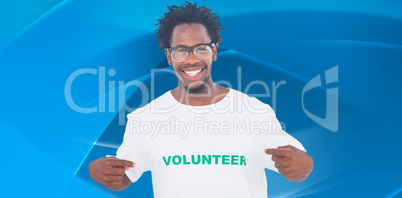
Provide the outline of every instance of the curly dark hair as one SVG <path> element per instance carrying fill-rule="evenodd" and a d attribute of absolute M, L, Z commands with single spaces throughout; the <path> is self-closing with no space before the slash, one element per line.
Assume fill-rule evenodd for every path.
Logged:
<path fill-rule="evenodd" d="M 163 18 L 156 20 L 160 22 L 154 25 L 159 25 L 155 31 L 159 40 L 158 43 L 160 47 L 159 49 L 169 48 L 171 42 L 173 29 L 178 25 L 185 23 L 189 24 L 196 23 L 203 24 L 206 28 L 211 39 L 211 42 L 216 43 L 216 44 L 221 42 L 222 38 L 220 34 L 220 30 L 224 28 L 218 20 L 220 19 L 217 13 L 211 13 L 212 9 L 206 8 L 203 6 L 198 8 L 195 2 L 193 6 L 190 2 L 184 1 L 188 4 L 184 4 L 179 7 L 177 6 L 167 6 L 170 11 L 166 13 L 161 17 Z"/>

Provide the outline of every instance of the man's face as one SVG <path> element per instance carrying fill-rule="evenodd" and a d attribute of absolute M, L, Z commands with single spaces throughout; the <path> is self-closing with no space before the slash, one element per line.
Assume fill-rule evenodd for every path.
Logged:
<path fill-rule="evenodd" d="M 173 60 L 170 54 L 166 48 L 165 51 L 168 61 L 169 65 L 173 65 L 174 70 L 180 82 L 185 89 L 189 91 L 196 90 L 202 90 L 206 86 L 208 86 L 207 83 L 210 79 L 212 64 L 212 60 L 216 61 L 217 49 L 217 45 L 212 48 L 212 54 L 210 58 L 204 59 L 198 59 L 191 50 L 188 55 L 187 59 L 183 62 L 177 62 Z M 172 33 L 171 47 L 175 47 L 179 46 L 190 47 L 197 45 L 197 44 L 210 43 L 211 41 L 205 26 L 201 24 L 194 23 L 192 24 L 182 24 L 175 27 Z M 195 76 L 191 76 L 185 73 L 185 71 L 195 71 L 201 69 L 200 73 Z"/>

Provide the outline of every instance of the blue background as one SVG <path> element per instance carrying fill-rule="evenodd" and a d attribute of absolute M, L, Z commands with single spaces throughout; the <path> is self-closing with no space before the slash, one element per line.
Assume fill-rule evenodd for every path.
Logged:
<path fill-rule="evenodd" d="M 286 124 L 286 131 L 299 140 L 314 159 L 314 169 L 308 179 L 300 183 L 292 183 L 273 171 L 266 170 L 269 185 L 268 193 L 270 197 L 402 197 L 401 105 L 402 81 L 402 3 L 398 1 L 369 1 L 363 0 L 347 1 L 252 0 L 248 1 L 199 1 L 201 5 L 211 8 L 218 13 L 225 28 L 222 32 L 223 40 L 218 51 L 218 61 L 214 62 L 212 76 L 214 81 L 226 80 L 232 83 L 234 89 L 244 91 L 244 86 L 256 79 L 268 82 L 286 80 L 286 84 L 278 91 L 276 112 L 279 120 Z M 110 191 L 90 179 L 87 171 L 89 162 L 107 154 L 114 155 L 116 148 L 121 144 L 124 127 L 117 124 L 117 112 L 107 112 L 85 114 L 74 111 L 67 104 L 64 93 L 65 84 L 68 76 L 78 69 L 87 68 L 98 69 L 102 66 L 116 71 L 116 76 L 106 76 L 107 82 L 130 81 L 136 79 L 149 86 L 151 69 L 158 68 L 173 69 L 166 63 L 163 50 L 159 50 L 154 32 L 156 20 L 167 11 L 166 5 L 181 5 L 185 1 L 91 1 L 23 0 L 7 1 L 1 0 L 0 5 L 0 81 L 1 85 L 0 110 L 0 147 L 2 151 L 0 196 L 22 197 L 36 195 L 47 197 L 152 197 L 152 181 L 149 172 L 123 192 Z M 339 131 L 333 132 L 312 121 L 302 110 L 301 99 L 302 88 L 310 79 L 337 65 L 339 70 L 339 82 L 321 87 L 305 96 L 305 104 L 307 109 L 317 115 L 325 116 L 326 88 L 339 87 Z M 98 106 L 98 75 L 83 75 L 73 82 L 72 91 L 74 102 L 84 107 Z M 155 97 L 177 86 L 177 78 L 159 71 L 155 73 L 156 81 Z M 125 100 L 130 107 L 138 106 L 141 93 L 135 87 L 127 90 Z M 236 72 L 238 65 L 242 68 L 242 87 L 237 86 Z M 272 104 L 272 98 L 260 98 L 265 103 Z M 262 93 L 257 86 L 252 92 Z M 108 90 L 104 96 L 111 94 Z"/>

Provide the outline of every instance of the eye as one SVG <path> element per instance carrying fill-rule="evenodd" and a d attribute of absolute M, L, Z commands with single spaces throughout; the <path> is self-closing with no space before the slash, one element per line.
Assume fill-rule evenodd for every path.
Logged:
<path fill-rule="evenodd" d="M 196 51 L 200 52 L 204 52 L 208 50 L 207 49 L 205 46 L 199 46 L 201 47 L 198 47 L 197 46 Z"/>
<path fill-rule="evenodd" d="M 182 48 L 176 48 L 176 50 L 175 48 L 173 52 L 176 53 L 185 53 L 188 51 L 186 49 Z"/>

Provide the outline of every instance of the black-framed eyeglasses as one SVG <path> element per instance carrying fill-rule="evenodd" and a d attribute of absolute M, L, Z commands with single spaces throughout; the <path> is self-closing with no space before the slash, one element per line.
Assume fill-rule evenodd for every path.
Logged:
<path fill-rule="evenodd" d="M 203 43 L 195 45 L 196 46 L 188 47 L 180 46 L 171 48 L 167 48 L 167 49 L 171 54 L 172 59 L 177 62 L 182 62 L 186 60 L 188 56 L 190 51 L 192 51 L 195 56 L 201 60 L 210 58 L 212 55 L 212 48 L 213 48 L 215 44 L 211 42 L 212 43 Z"/>

